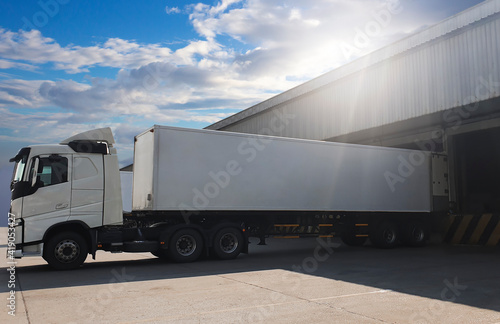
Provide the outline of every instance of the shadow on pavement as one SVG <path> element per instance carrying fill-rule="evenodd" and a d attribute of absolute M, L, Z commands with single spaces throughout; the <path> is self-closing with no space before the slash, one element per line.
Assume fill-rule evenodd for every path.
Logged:
<path fill-rule="evenodd" d="M 72 287 L 107 284 L 127 281 L 134 282 L 219 275 L 277 269 L 300 272 L 305 274 L 414 295 L 432 299 L 452 301 L 456 303 L 500 312 L 500 248 L 490 248 L 465 246 L 433 245 L 423 248 L 413 248 L 401 247 L 391 250 L 382 250 L 366 246 L 355 248 L 344 246 L 335 241 L 335 249 L 320 249 L 316 239 L 302 239 L 300 240 L 268 240 L 268 246 L 251 245 L 249 255 L 241 255 L 235 260 L 221 261 L 208 258 L 194 263 L 184 264 L 176 264 L 152 257 L 148 259 L 118 261 L 99 261 L 99 257 L 112 260 L 114 255 L 99 254 L 97 262 L 86 263 L 82 268 L 71 271 L 54 271 L 46 265 L 20 266 L 16 270 L 23 291 L 64 287 Z"/>

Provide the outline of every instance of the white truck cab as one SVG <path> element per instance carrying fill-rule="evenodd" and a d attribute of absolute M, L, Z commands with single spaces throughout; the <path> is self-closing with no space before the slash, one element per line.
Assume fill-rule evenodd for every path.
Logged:
<path fill-rule="evenodd" d="M 79 232 L 84 239 L 89 240 L 88 230 L 106 225 L 120 225 L 123 220 L 119 169 L 116 151 L 113 147 L 114 141 L 110 127 L 85 132 L 69 138 L 56 145 L 36 145 L 23 148 L 10 161 L 16 163 L 11 184 L 12 196 L 10 213 L 15 216 L 16 250 L 13 256 L 18 257 L 33 255 L 43 256 L 44 243 L 49 236 L 57 232 L 68 230 Z M 69 240 L 60 246 L 61 258 L 70 258 L 79 253 L 72 242 Z"/>

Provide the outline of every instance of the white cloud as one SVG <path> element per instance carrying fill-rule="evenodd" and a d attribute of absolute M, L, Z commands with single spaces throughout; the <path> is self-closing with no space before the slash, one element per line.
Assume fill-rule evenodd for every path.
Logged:
<path fill-rule="evenodd" d="M 64 70 L 69 73 L 89 72 L 89 68 L 96 66 L 119 68 L 135 68 L 151 62 L 167 59 L 172 55 L 171 50 L 158 44 L 153 44 L 141 45 L 133 41 L 112 38 L 103 44 L 99 44 L 95 46 L 85 47 L 74 45 L 69 45 L 65 47 L 61 47 L 55 40 L 43 36 L 39 30 L 13 32 L 4 29 L 0 29 L 0 55 L 11 62 L 16 61 L 27 61 L 33 64 L 53 63 L 56 70 Z M 26 65 L 28 69 L 32 65 Z"/>
<path fill-rule="evenodd" d="M 227 35 L 250 46 L 254 46 L 256 50 L 236 56 L 235 60 L 241 67 L 240 73 L 244 75 L 249 74 L 253 77 L 265 75 L 274 75 L 278 78 L 307 80 L 338 66 L 348 60 L 340 48 L 339 43 L 352 43 L 358 28 L 364 28 L 365 24 L 373 20 L 373 14 L 386 8 L 390 2 L 386 0 L 322 0 L 313 2 L 302 0 L 297 0 L 284 2 L 276 0 L 249 0 L 234 8 L 221 3 L 215 6 L 199 5 L 193 6 L 190 18 L 193 25 L 199 35 L 208 39 L 217 39 L 217 35 Z M 355 54 L 359 56 L 369 52 L 401 37 L 406 32 L 411 31 L 421 26 L 423 17 L 415 17 L 403 20 L 394 18 L 377 36 L 370 39 L 370 43 Z"/>
<path fill-rule="evenodd" d="M 13 62 L 8 60 L 0 59 L 0 69 L 12 69 L 12 68 L 25 70 L 34 71 L 37 69 L 35 65 L 21 63 L 19 62 Z"/>
<path fill-rule="evenodd" d="M 1 139 L 3 141 L 20 141 L 28 143 L 51 143 L 56 136 L 63 135 L 60 139 L 63 139 L 65 135 L 78 129 L 83 129 L 89 126 L 69 123 L 59 125 L 58 121 L 71 115 L 70 113 L 52 112 L 36 112 L 29 114 L 25 114 L 11 111 L 5 108 L 0 108 L 0 113 L 2 117 L 0 120 L 0 127 L 6 129 L 14 129 L 13 136 L 3 135 Z M 43 132 L 39 131 L 43 128 Z M 59 127 L 52 127 L 57 125 Z"/>
<path fill-rule="evenodd" d="M 217 57 L 221 51 L 221 45 L 212 40 L 205 41 L 203 40 L 199 40 L 197 41 L 192 41 L 186 46 L 175 51 L 173 58 L 176 61 L 180 64 L 184 64 L 195 65 L 196 61 L 195 55 L 204 57 L 205 59 Z"/>
<path fill-rule="evenodd" d="M 11 106 L 18 106 L 26 108 L 35 108 L 40 107 L 48 103 L 43 97 L 39 95 L 38 90 L 43 83 L 48 81 L 42 80 L 30 80 L 10 79 L 0 82 L 0 107 Z"/>
<path fill-rule="evenodd" d="M 177 14 L 181 12 L 181 10 L 177 7 L 170 7 L 166 6 L 165 9 L 166 13 L 169 14 Z"/>

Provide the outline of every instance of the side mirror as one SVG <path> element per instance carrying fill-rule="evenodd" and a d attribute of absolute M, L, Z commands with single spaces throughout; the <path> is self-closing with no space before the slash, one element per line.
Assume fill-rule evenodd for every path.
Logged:
<path fill-rule="evenodd" d="M 35 187 L 37 182 L 38 173 L 39 163 L 39 159 L 37 156 L 34 161 L 33 173 L 32 176 L 31 183 L 31 187 Z"/>

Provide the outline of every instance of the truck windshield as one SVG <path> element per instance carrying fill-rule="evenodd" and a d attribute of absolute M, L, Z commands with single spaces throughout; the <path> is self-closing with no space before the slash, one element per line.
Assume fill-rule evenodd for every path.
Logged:
<path fill-rule="evenodd" d="M 28 148 L 24 148 L 19 151 L 19 152 L 14 158 L 10 159 L 10 162 L 16 162 L 11 183 L 11 186 L 16 183 L 21 181 L 23 177 L 25 171 L 26 165 L 30 151 L 30 149 Z"/>

